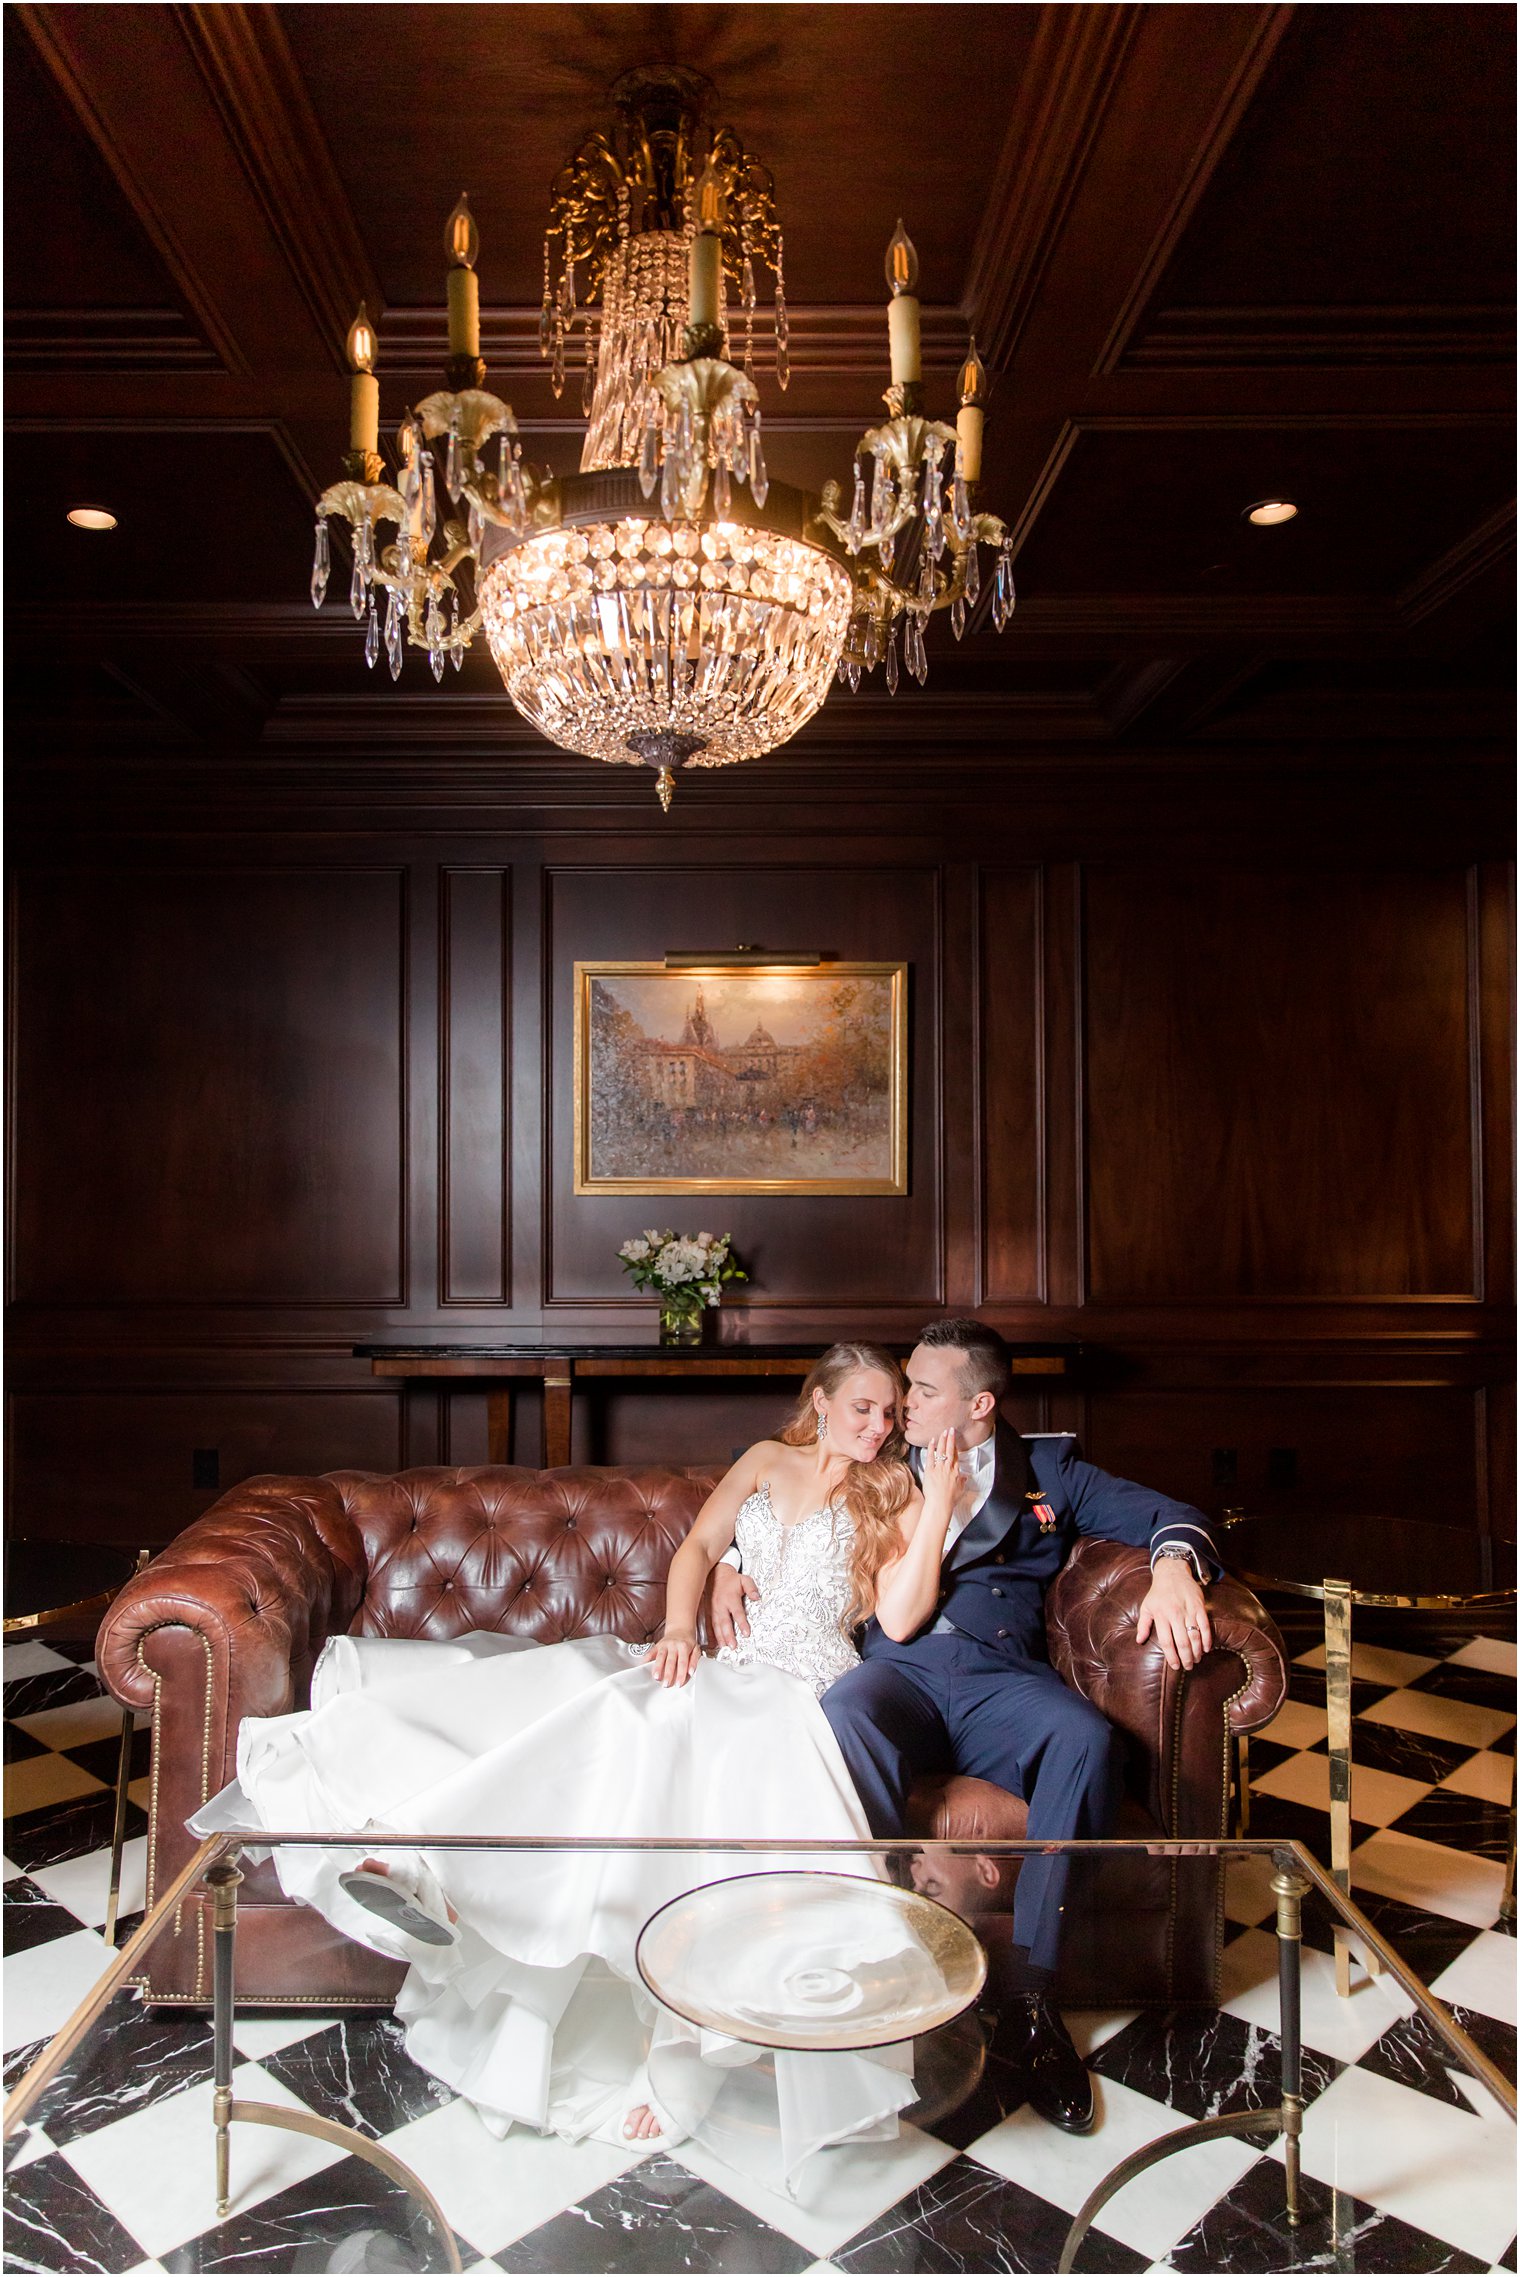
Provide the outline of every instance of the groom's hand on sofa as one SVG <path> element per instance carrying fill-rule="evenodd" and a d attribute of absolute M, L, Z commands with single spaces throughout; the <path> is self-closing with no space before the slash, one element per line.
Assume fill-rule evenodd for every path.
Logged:
<path fill-rule="evenodd" d="M 714 1570 L 711 1588 L 711 1623 L 717 1645 L 732 1648 L 740 1638 L 750 1634 L 746 1608 L 747 1600 L 759 1599 L 759 1584 L 751 1577 L 737 1572 L 730 1566 L 719 1563 Z"/>
<path fill-rule="evenodd" d="M 1158 1558 L 1153 1569 L 1152 1586 L 1139 1607 L 1135 1633 L 1137 1643 L 1144 1643 L 1152 1631 L 1168 1665 L 1173 1669 L 1194 1667 L 1212 1647 L 1212 1631 L 1203 1593 L 1188 1563 L 1175 1557 Z"/>

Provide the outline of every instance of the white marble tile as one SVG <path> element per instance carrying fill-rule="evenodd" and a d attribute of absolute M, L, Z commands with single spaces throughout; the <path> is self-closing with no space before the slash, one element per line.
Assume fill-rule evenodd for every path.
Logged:
<path fill-rule="evenodd" d="M 1165 2105 L 1105 2078 L 1095 2080 L 1099 2116 L 1091 2134 L 1073 2137 L 1039 2119 L 1027 2105 L 968 2147 L 967 2155 L 1073 2215 L 1100 2180 L 1125 2157 L 1187 2122 Z M 1227 2141 L 1203 2144 L 1140 2175 L 1103 2207 L 1097 2224 L 1104 2232 L 1155 2260 L 1163 2256 L 1256 2161 L 1259 2153 L 1249 2145 Z"/>
<path fill-rule="evenodd" d="M 1356 1762 L 1353 1738 L 1352 1789 L 1352 1816 L 1365 1824 L 1384 1827 L 1400 1817 L 1428 1793 L 1428 1783 L 1366 1767 Z M 1299 1753 L 1252 1782 L 1252 1792 L 1328 1812 L 1330 1805 L 1328 1754 Z"/>
<path fill-rule="evenodd" d="M 234 2046 L 240 2056 L 256 2062 L 329 2028 L 340 2020 L 339 2016 L 313 2013 L 260 2015 L 256 2011 L 236 2016 L 233 2034 Z"/>
<path fill-rule="evenodd" d="M 50 1752 L 6 1765 L 4 1775 L 4 1801 L 6 1817 L 41 1810 L 93 1792 L 106 1792 L 105 1783 L 71 1759 Z"/>
<path fill-rule="evenodd" d="M 1483 1637 L 1470 1640 L 1448 1657 L 1452 1664 L 1473 1667 L 1514 1677 L 1520 1664 L 1520 1655 L 1513 1640 Z"/>
<path fill-rule="evenodd" d="M 96 1697 L 63 1704 L 11 1719 L 23 1730 L 52 1749 L 65 1749 L 83 1746 L 105 1738 L 119 1740 L 123 1713 L 121 1705 L 111 1697 Z M 145 1728 L 151 1720 L 150 1711 L 139 1711 L 134 1716 L 134 1728 Z"/>
<path fill-rule="evenodd" d="M 29 2130 L 20 2148 L 12 2156 L 6 2170 L 8 2174 L 19 2170 L 51 2152 L 55 2147 L 43 2128 L 38 2127 Z"/>
<path fill-rule="evenodd" d="M 1413 2003 L 1386 1974 L 1376 1981 L 1354 1972 L 1350 1997 L 1343 1999 L 1336 1994 L 1333 1958 L 1305 1945 L 1300 1956 L 1302 2033 L 1305 2044 L 1344 2062 L 1355 2062 L 1393 2023 L 1413 2011 Z M 1252 1930 L 1226 1947 L 1222 1963 L 1221 2005 L 1228 2013 L 1277 2035 L 1279 2030 L 1277 1942 L 1274 1934 Z"/>
<path fill-rule="evenodd" d="M 771 2190 L 752 2176 L 742 2174 L 694 2143 L 684 2142 L 671 2154 L 683 2166 L 815 2255 L 825 2258 L 956 2157 L 951 2147 L 907 2124 L 894 2142 L 839 2145 L 816 2154 L 802 2170 L 796 2199 Z"/>
<path fill-rule="evenodd" d="M 1351 1853 L 1352 1890 L 1368 1889 L 1484 1929 L 1497 1920 L 1503 1880 L 1501 1863 L 1391 1831 L 1380 1830 Z"/>
<path fill-rule="evenodd" d="M 1400 1689 L 1364 1710 L 1365 1719 L 1475 1748 L 1486 1747 L 1512 1727 L 1516 1720 L 1514 1714 L 1434 1693 Z"/>
<path fill-rule="evenodd" d="M 515 2127 L 504 2141 L 490 2135 L 468 2103 L 461 2099 L 429 2113 L 386 2136 L 387 2147 L 411 2169 L 438 2200 L 447 2221 L 487 2255 L 497 2253 L 637 2164 L 640 2153 L 590 2141 L 575 2144 Z"/>
<path fill-rule="evenodd" d="M 1325 1738 L 1327 1730 L 1326 1710 L 1288 1698 L 1271 1722 L 1258 1732 L 1248 1735 L 1253 1740 L 1257 1738 L 1295 1749 L 1312 1747 Z"/>
<path fill-rule="evenodd" d="M 1320 2182 L 1350 2193 L 1485 2262 L 1493 2262 L 1515 2234 L 1515 2139 L 1513 2126 L 1486 2097 L 1484 2114 L 1461 2110 L 1354 2066 L 1343 2072 L 1306 2111 L 1303 2136 L 1303 2169 Z"/>
<path fill-rule="evenodd" d="M 1514 1788 L 1515 1757 L 1480 1750 L 1439 1783 L 1439 1791 L 1450 1791 L 1479 1798 L 1505 1806 L 1510 1804 Z"/>
<path fill-rule="evenodd" d="M 1062 2013 L 1077 2050 L 1085 2059 L 1135 2019 L 1138 2011 L 1119 2011 L 1063 2009 Z"/>
<path fill-rule="evenodd" d="M 213 2090 L 208 2080 L 163 2099 L 74 2141 L 61 2154 L 150 2256 L 160 2256 L 215 2224 Z M 345 2155 L 340 2147 L 308 2136 L 242 2122 L 231 2129 L 231 2212 L 233 2216 L 316 2174 Z M 299 2098 L 257 2065 L 241 2065 L 233 2071 L 234 2096 L 296 2110 L 302 2108 Z"/>
<path fill-rule="evenodd" d="M 93 1930 L 83 1929 L 7 1956 L 4 1966 L 4 2047 L 7 2052 L 40 2038 L 52 2038 L 116 1957 Z"/>
<path fill-rule="evenodd" d="M 7 1881 L 17 1878 L 23 1873 L 23 1869 L 7 1856 L 0 1859 L 0 1879 Z"/>
<path fill-rule="evenodd" d="M 1225 1914 L 1231 1922 L 1254 1925 L 1274 1914 L 1276 1901 L 1269 1885 L 1276 1868 L 1268 1856 L 1249 1855 L 1229 1858 L 1225 1864 Z"/>
<path fill-rule="evenodd" d="M 1405 1686 L 1438 1664 L 1438 1657 L 1411 1653 L 1359 1642 L 1353 1639 L 1351 1668 L 1354 1679 L 1391 1686 Z M 1312 1650 L 1296 1657 L 1296 1665 L 1323 1670 L 1325 1663 L 1325 1649 L 1322 1642 Z"/>
<path fill-rule="evenodd" d="M 46 1894 L 93 1928 L 104 1924 L 109 1891 L 110 1849 L 100 1849 L 50 1867 L 38 1868 L 30 1877 Z M 118 1917 L 124 1917 L 143 1909 L 146 1901 L 146 1836 L 139 1836 L 124 1843 Z"/>
<path fill-rule="evenodd" d="M 20 1678 L 69 1667 L 73 1664 L 66 1658 L 35 1639 L 3 1647 L 3 1682 L 7 1684 Z"/>
<path fill-rule="evenodd" d="M 1485 1929 L 1449 1967 L 1437 1976 L 1429 1989 L 1441 2000 L 1471 2008 L 1514 2026 L 1517 2021 L 1516 1943 L 1513 1938 Z"/>

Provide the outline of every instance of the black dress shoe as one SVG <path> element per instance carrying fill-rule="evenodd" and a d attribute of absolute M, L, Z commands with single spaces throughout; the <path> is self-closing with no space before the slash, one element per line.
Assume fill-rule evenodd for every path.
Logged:
<path fill-rule="evenodd" d="M 1072 2135 L 1090 2131 L 1095 2115 L 1092 2082 L 1060 2015 L 1040 1996 L 1023 1996 L 1005 2009 L 1005 2024 L 1012 2027 L 1002 2044 L 1024 2070 L 1029 2103 L 1041 2117 Z"/>

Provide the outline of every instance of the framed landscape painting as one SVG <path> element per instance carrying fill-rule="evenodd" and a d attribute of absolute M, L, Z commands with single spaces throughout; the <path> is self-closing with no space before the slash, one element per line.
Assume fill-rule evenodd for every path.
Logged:
<path fill-rule="evenodd" d="M 658 963 L 577 962 L 574 967 L 575 1193 L 903 1195 L 907 1190 L 907 964 L 899 961 L 673 971 Z"/>

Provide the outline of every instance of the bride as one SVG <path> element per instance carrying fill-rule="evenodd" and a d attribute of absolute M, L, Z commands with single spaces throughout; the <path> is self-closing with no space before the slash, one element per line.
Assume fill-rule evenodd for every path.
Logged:
<path fill-rule="evenodd" d="M 427 1851 L 428 1835 L 869 1839 L 869 1828 L 818 1696 L 856 1660 L 850 1630 L 872 1610 L 889 1621 L 894 1573 L 924 1502 L 902 1455 L 899 1369 L 876 1347 L 837 1344 L 814 1365 L 788 1426 L 743 1454 L 711 1495 L 670 1563 L 664 1634 L 647 1652 L 601 1635 L 543 1647 L 484 1633 L 451 1642 L 333 1638 L 314 1672 L 312 1710 L 242 1724 L 238 1776 L 265 1830 L 409 1834 L 420 1847 L 364 1859 L 315 1847 L 274 1851 L 281 1886 L 358 1941 L 409 1965 L 396 2006 L 411 2057 L 470 2101 L 499 2135 L 515 2121 L 575 2138 L 671 2143 L 687 2135 L 788 2190 L 808 2156 L 830 2142 L 890 2139 L 912 2094 L 911 2044 L 852 2053 L 774 2053 L 692 2027 L 650 1999 L 635 1970 L 634 1945 L 648 1916 L 688 1888 L 748 1870 L 742 1856 L 655 1851 Z M 708 1659 L 698 1646 L 698 1609 L 713 1566 L 735 1542 L 760 1591 L 747 1636 Z M 926 1462 L 927 1497 L 951 1500 L 960 1482 L 949 1437 Z M 828 1862 L 832 1869 L 880 1877 L 880 1858 L 856 1852 Z M 753 1863 L 766 1870 L 826 1863 L 768 1853 Z M 896 1930 L 897 1952 L 858 1955 L 922 1967 Z"/>

